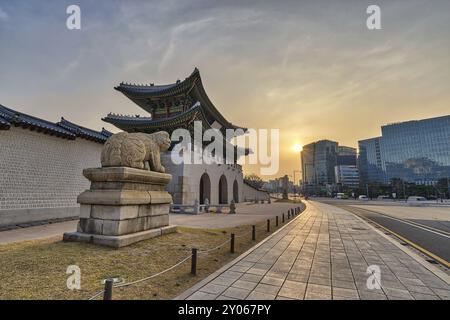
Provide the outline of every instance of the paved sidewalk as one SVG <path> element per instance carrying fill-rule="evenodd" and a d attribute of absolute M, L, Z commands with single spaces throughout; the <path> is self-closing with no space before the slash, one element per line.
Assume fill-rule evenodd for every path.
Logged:
<path fill-rule="evenodd" d="M 220 213 L 203 213 L 198 215 L 186 214 L 170 214 L 170 224 L 174 225 L 198 228 L 209 228 L 213 229 L 220 228 L 228 228 L 243 225 L 248 225 L 264 221 L 269 218 L 273 218 L 284 213 L 287 215 L 287 211 L 298 205 L 293 203 L 273 202 L 270 204 L 237 203 L 236 214 Z"/>
<path fill-rule="evenodd" d="M 266 220 L 268 218 L 272 218 L 284 212 L 287 214 L 287 211 L 296 205 L 292 203 L 274 202 L 270 204 L 257 204 L 241 203 L 237 204 L 237 214 L 230 215 L 226 213 L 222 214 L 213 213 L 209 214 L 204 213 L 199 215 L 185 214 L 170 214 L 170 224 L 173 225 L 197 228 L 228 228 L 243 225 L 247 225 Z M 16 229 L 0 232 L 0 245 L 21 241 L 60 236 L 61 240 L 64 232 L 72 232 L 76 230 L 78 220 L 68 221 Z"/>
<path fill-rule="evenodd" d="M 450 299 L 450 277 L 413 254 L 407 254 L 403 248 L 348 211 L 332 206 L 315 202 L 308 202 L 307 209 L 287 226 L 231 263 L 179 296 L 178 299 L 368 299 Z M 379 265 L 381 272 L 381 289 L 367 289 L 367 281 L 369 276 L 366 272 L 369 265 Z"/>
<path fill-rule="evenodd" d="M 0 231 L 0 245 L 12 243 L 20 241 L 24 241 L 45 238 L 60 236 L 61 240 L 64 232 L 70 232 L 76 230 L 78 220 L 71 221 L 67 221 L 24 228 L 20 228 L 6 231 Z"/>

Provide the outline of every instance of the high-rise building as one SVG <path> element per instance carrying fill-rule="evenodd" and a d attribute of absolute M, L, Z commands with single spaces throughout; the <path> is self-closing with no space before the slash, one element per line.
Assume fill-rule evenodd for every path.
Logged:
<path fill-rule="evenodd" d="M 302 180 L 304 185 L 318 185 L 335 184 L 335 179 L 334 168 L 337 162 L 338 143 L 330 140 L 319 140 L 321 141 L 314 142 L 304 146 L 301 153 L 302 169 Z"/>
<path fill-rule="evenodd" d="M 359 147 L 358 166 L 359 172 L 360 182 L 363 186 L 369 183 L 385 183 L 386 179 L 381 156 L 381 137 L 371 138 L 372 139 L 360 140 L 358 143 Z"/>
<path fill-rule="evenodd" d="M 356 165 L 338 165 L 336 166 L 335 167 L 335 175 L 336 183 L 342 186 L 352 188 L 357 188 L 359 185 L 359 178 L 358 169 Z"/>
<path fill-rule="evenodd" d="M 357 152 L 356 148 L 344 146 L 338 146 L 337 161 L 336 165 L 352 165 L 356 166 L 357 162 Z"/>
<path fill-rule="evenodd" d="M 335 182 L 340 185 L 345 187 L 356 188 L 359 186 L 359 177 L 357 165 L 357 153 L 356 148 L 344 146 L 338 146 L 337 161 L 335 168 Z"/>
<path fill-rule="evenodd" d="M 387 179 L 398 178 L 419 184 L 432 184 L 441 178 L 450 177 L 450 116 L 444 116 L 435 118 L 414 121 L 410 121 L 382 126 L 382 141 L 381 146 L 382 157 L 386 170 Z"/>
<path fill-rule="evenodd" d="M 428 119 L 409 121 L 381 126 L 382 137 L 359 141 L 359 166 L 362 183 L 379 182 L 388 182 L 395 178 L 400 178 L 406 181 L 418 184 L 434 184 L 441 178 L 450 177 L 450 115 Z"/>

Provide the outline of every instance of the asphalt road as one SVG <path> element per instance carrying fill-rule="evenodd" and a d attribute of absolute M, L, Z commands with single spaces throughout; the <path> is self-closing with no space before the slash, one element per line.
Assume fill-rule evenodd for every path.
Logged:
<path fill-rule="evenodd" d="M 437 222 L 430 220 L 423 220 L 401 219 L 393 217 L 371 210 L 364 209 L 346 205 L 339 205 L 335 203 L 328 203 L 334 205 L 335 205 L 372 221 L 407 239 L 411 242 L 439 257 L 447 262 L 447 268 L 450 264 L 450 234 L 447 223 Z M 425 253 L 427 252 L 420 250 Z"/>

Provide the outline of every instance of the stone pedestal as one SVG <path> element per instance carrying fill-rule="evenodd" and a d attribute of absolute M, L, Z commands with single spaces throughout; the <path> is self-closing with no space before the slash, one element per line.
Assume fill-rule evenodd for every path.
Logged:
<path fill-rule="evenodd" d="M 92 168 L 83 170 L 83 175 L 91 181 L 91 188 L 78 195 L 78 203 L 80 203 L 80 218 L 76 232 L 64 234 L 64 241 L 73 241 L 90 242 L 96 244 L 109 246 L 117 248 L 129 245 L 135 242 L 147 239 L 175 231 L 175 227 L 169 226 L 169 212 L 172 199 L 169 193 L 164 189 L 171 179 L 171 175 L 156 172 L 125 167 L 106 167 L 104 168 Z"/>

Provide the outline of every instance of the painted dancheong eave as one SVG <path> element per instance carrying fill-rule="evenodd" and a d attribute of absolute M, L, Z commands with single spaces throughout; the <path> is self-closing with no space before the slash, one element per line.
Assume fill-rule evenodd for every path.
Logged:
<path fill-rule="evenodd" d="M 122 83 L 115 88 L 153 116 L 145 118 L 137 117 L 129 117 L 110 114 L 102 120 L 112 124 L 123 130 L 128 127 L 145 126 L 145 129 L 156 128 L 163 130 L 174 127 L 177 124 L 186 124 L 186 120 L 196 112 L 201 111 L 197 115 L 198 120 L 205 122 L 204 126 L 208 127 L 216 121 L 224 129 L 246 129 L 239 126 L 234 125 L 224 118 L 211 101 L 205 92 L 200 75 L 199 70 L 196 68 L 191 75 L 184 80 L 172 84 L 164 85 L 141 85 Z"/>

